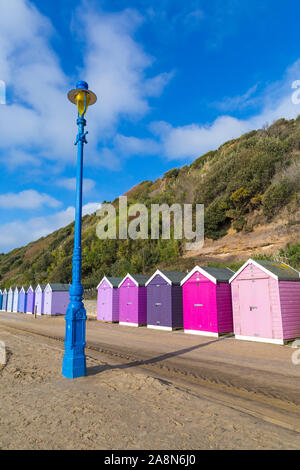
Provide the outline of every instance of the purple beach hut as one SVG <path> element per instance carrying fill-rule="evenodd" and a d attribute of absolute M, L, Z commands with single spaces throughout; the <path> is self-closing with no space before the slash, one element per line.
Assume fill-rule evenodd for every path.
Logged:
<path fill-rule="evenodd" d="M 123 279 L 119 285 L 119 325 L 136 326 L 134 327 L 146 325 L 147 319 L 147 294 L 145 285 L 148 279 L 148 276 L 142 275 L 133 275 L 127 274 Z"/>
<path fill-rule="evenodd" d="M 64 315 L 67 309 L 69 301 L 69 290 L 70 286 L 69 284 L 55 283 L 48 283 L 44 290 L 44 308 L 43 313 L 46 315 Z"/>
<path fill-rule="evenodd" d="M 172 331 L 171 330 L 179 328 L 183 328 L 183 312 L 182 289 L 180 284 L 186 273 L 157 270 L 146 283 L 147 291 L 147 327 L 150 328 L 166 330 Z"/>
<path fill-rule="evenodd" d="M 97 287 L 97 320 L 101 321 L 110 322 L 119 322 L 119 291 L 118 287 L 123 278 L 119 277 L 108 277 L 104 276 Z"/>
<path fill-rule="evenodd" d="M 22 287 L 20 290 L 18 300 L 18 312 L 26 313 L 27 301 L 27 296 L 26 287 L 22 286 Z"/>
<path fill-rule="evenodd" d="M 30 285 L 27 291 L 27 300 L 26 313 L 31 314 L 35 313 L 34 312 L 35 302 L 35 288 Z"/>

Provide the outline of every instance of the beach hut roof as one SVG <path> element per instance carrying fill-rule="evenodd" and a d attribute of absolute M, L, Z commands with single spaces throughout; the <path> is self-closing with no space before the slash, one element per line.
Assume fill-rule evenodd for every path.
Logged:
<path fill-rule="evenodd" d="M 146 283 L 146 286 L 154 279 L 156 275 L 160 275 L 162 277 L 171 285 L 180 285 L 180 284 L 182 280 L 186 275 L 186 273 L 179 272 L 173 271 L 162 271 L 158 269 L 157 269 L 155 273 L 150 277 Z"/>
<path fill-rule="evenodd" d="M 141 275 L 137 274 L 132 275 L 128 273 L 127 274 L 124 278 L 123 277 L 118 287 L 122 286 L 121 285 L 128 276 L 137 286 L 145 286 L 147 281 L 149 277 L 145 275 Z"/>
<path fill-rule="evenodd" d="M 20 288 L 20 292 L 23 291 L 26 293 L 28 289 L 28 286 L 23 286 Z"/>
<path fill-rule="evenodd" d="M 14 289 L 14 292 L 19 292 L 19 289 L 17 285 Z"/>
<path fill-rule="evenodd" d="M 3 291 L 3 293 L 7 293 L 7 289 L 5 288 Z"/>
<path fill-rule="evenodd" d="M 104 276 L 98 285 L 97 288 L 98 289 L 102 282 L 105 280 L 109 283 L 111 287 L 116 288 L 118 287 L 120 283 L 124 278 L 120 277 L 110 277 Z"/>
<path fill-rule="evenodd" d="M 208 266 L 195 266 L 192 271 L 189 272 L 184 278 L 181 282 L 182 286 L 194 273 L 198 271 L 213 282 L 215 283 L 220 282 L 229 282 L 229 281 L 232 276 L 234 272 L 228 268 L 206 267 Z"/>
<path fill-rule="evenodd" d="M 45 286 L 47 287 L 48 286 L 50 287 L 52 291 L 56 292 L 61 291 L 68 291 L 70 287 L 70 285 L 69 284 L 57 283 L 49 283 Z"/>
<path fill-rule="evenodd" d="M 272 261 L 264 260 L 254 260 L 250 259 L 245 262 L 243 266 L 231 277 L 230 282 L 232 282 L 248 264 L 253 264 L 261 269 L 269 275 L 277 280 L 282 281 L 300 281 L 300 275 L 299 271 L 284 263 L 280 263 Z"/>

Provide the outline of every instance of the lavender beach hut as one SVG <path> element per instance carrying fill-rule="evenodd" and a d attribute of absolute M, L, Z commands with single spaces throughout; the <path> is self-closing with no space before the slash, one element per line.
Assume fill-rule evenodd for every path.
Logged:
<path fill-rule="evenodd" d="M 234 272 L 227 268 L 202 267 L 196 266 L 181 282 L 183 289 L 183 321 L 185 333 L 216 337 L 233 331 L 231 291 L 229 280 Z"/>
<path fill-rule="evenodd" d="M 254 260 L 250 259 L 230 278 L 232 293 L 234 332 L 237 339 L 283 344 L 286 341 L 300 336 L 300 273 L 286 264 L 263 260 Z"/>
<path fill-rule="evenodd" d="M 147 327 L 150 328 L 166 330 L 171 330 L 183 327 L 183 312 L 182 289 L 180 284 L 182 280 L 186 275 L 185 273 L 164 271 L 157 270 L 146 283 L 147 291 Z"/>
<path fill-rule="evenodd" d="M 119 291 L 118 287 L 123 278 L 117 277 L 108 277 L 104 276 L 97 287 L 97 320 L 109 322 L 119 322 Z"/>
<path fill-rule="evenodd" d="M 145 325 L 147 321 L 147 294 L 145 284 L 148 279 L 148 276 L 142 275 L 133 275 L 127 274 L 123 279 L 119 285 L 119 325 L 136 326 L 134 327 Z"/>
<path fill-rule="evenodd" d="M 27 302 L 26 313 L 30 314 L 34 313 L 35 301 L 35 288 L 30 285 L 27 292 Z"/>
<path fill-rule="evenodd" d="M 18 312 L 26 313 L 27 302 L 27 298 L 26 287 L 22 286 L 22 287 L 20 290 L 18 300 Z"/>
<path fill-rule="evenodd" d="M 16 286 L 14 290 L 13 303 L 13 312 L 18 312 L 18 304 L 19 292 L 19 288 L 17 287 Z"/>
<path fill-rule="evenodd" d="M 11 286 L 8 292 L 7 301 L 7 312 L 12 312 L 13 310 L 13 293 L 14 291 L 12 287 Z"/>
<path fill-rule="evenodd" d="M 7 297 L 8 295 L 6 287 L 3 291 L 2 298 L 2 310 L 5 311 L 7 310 Z"/>
<path fill-rule="evenodd" d="M 35 290 L 35 306 L 37 315 L 41 315 L 44 314 L 44 292 L 46 285 L 44 284 L 38 284 Z"/>
<path fill-rule="evenodd" d="M 69 288 L 70 288 L 69 284 L 53 283 L 48 283 L 44 290 L 44 308 L 43 313 L 46 315 L 64 315 L 67 309 L 69 300 Z"/>

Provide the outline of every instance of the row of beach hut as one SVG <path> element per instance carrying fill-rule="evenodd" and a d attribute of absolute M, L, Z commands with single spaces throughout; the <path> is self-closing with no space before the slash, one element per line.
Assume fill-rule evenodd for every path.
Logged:
<path fill-rule="evenodd" d="M 237 339 L 268 342 L 282 344 L 288 340 L 300 337 L 300 273 L 286 264 L 263 260 L 249 260 L 235 273 L 227 268 L 202 267 L 198 266 L 188 273 L 162 271 L 158 270 L 151 276 L 128 274 L 123 278 L 105 276 L 98 285 L 97 320 L 109 322 L 118 322 L 123 325 L 138 326 L 146 325 L 150 328 L 169 330 L 183 328 L 186 333 L 215 336 L 233 332 Z"/>
<path fill-rule="evenodd" d="M 0 290 L 0 308 L 2 311 L 13 312 L 19 312 L 31 314 L 35 312 L 38 315 L 46 314 L 47 315 L 58 315 L 65 314 L 67 308 L 69 297 L 69 285 L 56 283 L 52 284 L 48 283 L 49 284 L 39 284 L 35 287 L 31 286 L 27 287 L 23 286 L 21 288 L 17 287 L 12 287 L 7 291 L 8 289 Z"/>

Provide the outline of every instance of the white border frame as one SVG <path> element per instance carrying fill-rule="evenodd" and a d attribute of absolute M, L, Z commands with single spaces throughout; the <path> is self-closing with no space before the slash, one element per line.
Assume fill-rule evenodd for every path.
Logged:
<path fill-rule="evenodd" d="M 259 342 L 275 344 L 283 345 L 285 344 L 284 339 L 280 338 L 280 339 L 271 338 L 253 337 L 251 336 L 235 335 L 235 339 L 240 340 L 250 341 L 255 342 Z"/>
<path fill-rule="evenodd" d="M 155 325 L 147 324 L 147 328 L 152 329 L 167 331 L 173 331 L 173 329 L 174 328 L 170 327 Z"/>
<path fill-rule="evenodd" d="M 138 327 L 143 324 L 128 322 L 119 322 L 119 325 L 124 326 Z"/>
<path fill-rule="evenodd" d="M 106 280 L 110 286 L 111 288 L 115 288 L 114 287 L 107 277 L 105 274 L 99 283 L 97 287 L 97 290 L 105 279 Z"/>
<path fill-rule="evenodd" d="M 202 268 L 197 265 L 187 274 L 181 282 L 180 284 L 181 286 L 197 271 L 198 271 L 208 279 L 216 284 L 217 284 L 217 279 L 210 274 Z"/>
<path fill-rule="evenodd" d="M 258 269 L 260 269 L 268 275 L 272 277 L 276 280 L 278 280 L 278 276 L 271 272 L 266 268 L 264 267 L 254 260 L 250 259 L 248 259 L 234 275 L 229 279 L 229 283 L 230 283 L 250 264 L 254 264 Z"/>
<path fill-rule="evenodd" d="M 199 330 L 188 330 L 184 329 L 184 333 L 187 334 L 197 335 L 201 336 L 216 337 L 220 337 L 220 334 L 218 333 L 210 332 Z"/>
<path fill-rule="evenodd" d="M 122 283 L 123 284 L 127 277 L 129 277 L 136 286 L 139 287 L 140 285 L 132 276 L 130 273 L 127 273 L 122 280 L 118 286 L 118 288 L 121 287 Z"/>
<path fill-rule="evenodd" d="M 160 275 L 163 279 L 167 281 L 169 285 L 172 285 L 172 281 L 161 271 L 158 268 L 155 272 L 148 280 L 145 284 L 145 286 L 149 286 L 147 285 L 153 280 L 156 275 Z"/>

